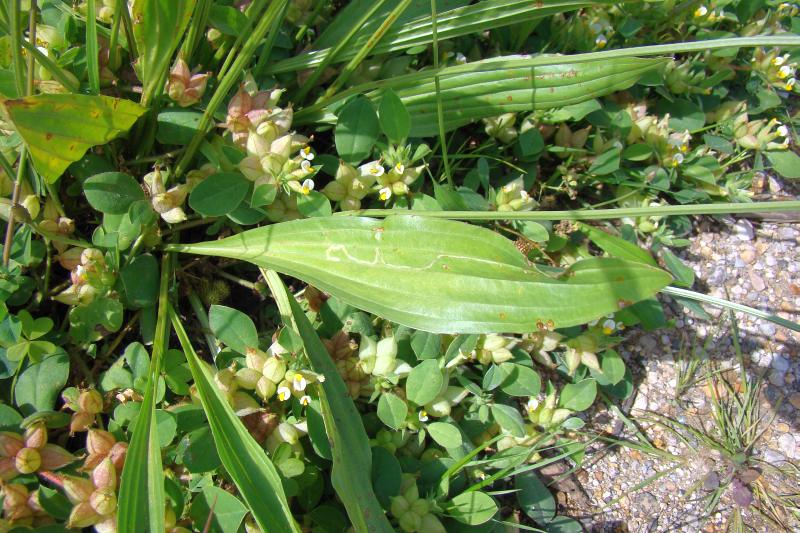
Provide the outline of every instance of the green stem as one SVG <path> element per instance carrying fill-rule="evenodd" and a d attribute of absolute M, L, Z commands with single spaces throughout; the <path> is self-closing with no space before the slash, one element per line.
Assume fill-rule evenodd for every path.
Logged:
<path fill-rule="evenodd" d="M 410 211 L 387 209 L 367 209 L 354 211 L 338 212 L 334 216 L 355 216 L 384 217 L 392 215 L 409 215 L 436 218 L 479 221 L 486 220 L 602 220 L 646 216 L 707 215 L 720 215 L 742 213 L 785 212 L 800 211 L 800 201 L 770 201 L 766 202 L 704 204 L 696 205 L 675 205 L 655 207 L 600 209 L 595 209 L 513 212 L 483 211 Z"/>
<path fill-rule="evenodd" d="M 86 5 L 87 10 L 86 25 L 86 33 L 85 37 L 87 66 L 90 90 L 94 94 L 99 94 L 100 89 L 99 66 L 99 53 L 97 37 L 96 10 L 96 0 L 87 0 Z"/>
<path fill-rule="evenodd" d="M 190 304 L 200 325 L 210 353 L 215 361 L 220 350 L 210 326 L 209 319 L 204 306 L 195 292 L 189 289 L 187 296 Z"/>
<path fill-rule="evenodd" d="M 117 48 L 119 37 L 119 33 L 122 16 L 122 12 L 123 6 L 127 7 L 125 0 L 116 0 L 114 8 L 113 21 L 111 30 L 111 34 L 109 42 L 109 67 L 114 71 L 119 67 L 120 61 L 118 54 Z"/>
<path fill-rule="evenodd" d="M 435 73 L 434 80 L 436 99 L 439 142 L 442 152 L 442 157 L 445 175 L 449 185 L 454 188 L 448 156 L 448 146 L 446 141 L 445 132 L 443 110 L 439 75 Z M 431 0 L 430 4 L 431 8 L 432 36 L 434 70 L 439 72 L 439 53 L 437 27 L 437 19 L 436 0 Z"/>
<path fill-rule="evenodd" d="M 800 324 L 795 323 L 768 312 L 712 296 L 699 293 L 690 290 L 669 286 L 661 290 L 662 293 L 685 298 L 716 306 L 727 308 L 732 310 L 749 314 L 756 317 L 761 318 L 795 331 L 800 332 Z"/>
<path fill-rule="evenodd" d="M 16 177 L 12 194 L 11 203 L 12 207 L 9 211 L 4 243 L 3 250 L 2 263 L 4 267 L 8 267 L 10 259 L 11 245 L 14 233 L 14 208 L 18 203 L 21 185 L 21 181 L 26 171 L 27 153 L 27 147 L 23 144 L 20 154 Z"/>
<path fill-rule="evenodd" d="M 12 60 L 14 71 L 15 84 L 17 91 L 19 97 L 25 95 L 25 83 L 24 66 L 22 54 L 22 44 L 24 41 L 21 34 L 20 28 L 21 6 L 21 0 L 16 0 L 13 5 L 11 11 L 9 32 L 11 37 L 11 46 Z"/>

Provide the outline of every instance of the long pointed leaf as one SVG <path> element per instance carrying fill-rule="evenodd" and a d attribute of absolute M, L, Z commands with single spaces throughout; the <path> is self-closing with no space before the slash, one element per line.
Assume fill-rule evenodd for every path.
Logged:
<path fill-rule="evenodd" d="M 0 104 L 25 142 L 38 172 L 49 182 L 54 182 L 72 162 L 79 160 L 90 147 L 106 143 L 127 131 L 146 110 L 132 101 L 102 96 L 93 96 L 73 94 L 42 94 L 34 96 L 16 99 L 0 99 Z"/>
<path fill-rule="evenodd" d="M 146 382 L 144 399 L 132 430 L 132 434 L 121 479 L 117 517 L 117 529 L 119 533 L 162 533 L 165 529 L 164 473 L 162 468 L 161 449 L 158 437 L 155 414 L 156 392 L 167 342 L 168 298 L 168 289 L 171 276 L 169 267 L 170 259 L 169 254 L 165 254 L 162 259 L 157 321 L 152 354 Z"/>
<path fill-rule="evenodd" d="M 291 513 L 278 472 L 262 448 L 246 429 L 213 381 L 213 377 L 207 366 L 196 354 L 177 314 L 172 309 L 170 315 L 174 329 L 184 351 L 219 454 L 221 462 L 236 485 L 262 531 L 300 532 L 300 530 Z"/>
<path fill-rule="evenodd" d="M 404 325 L 433 332 L 527 332 L 536 329 L 538 322 L 562 327 L 581 324 L 653 295 L 671 280 L 667 273 L 651 266 L 614 259 L 591 259 L 580 261 L 558 277 L 543 274 L 528 262 L 509 240 L 487 229 L 457 222 L 411 216 L 395 216 L 380 220 L 356 217 L 315 218 L 272 225 L 247 231 L 223 240 L 194 244 L 167 245 L 169 250 L 241 259 L 297 277 L 358 307 Z"/>
<path fill-rule="evenodd" d="M 321 409 L 333 456 L 332 481 L 337 494 L 344 504 L 356 531 L 369 533 L 393 531 L 372 489 L 371 473 L 372 457 L 367 435 L 362 423 L 360 414 L 347 393 L 347 389 L 328 353 L 310 322 L 292 296 L 288 294 L 285 286 L 275 271 L 266 271 L 265 276 L 287 327 L 291 327 L 299 333 L 314 371 L 326 376 L 320 394 Z"/>

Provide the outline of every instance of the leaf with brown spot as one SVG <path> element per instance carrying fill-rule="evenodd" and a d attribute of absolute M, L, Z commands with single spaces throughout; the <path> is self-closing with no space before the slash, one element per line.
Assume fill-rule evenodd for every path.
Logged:
<path fill-rule="evenodd" d="M 1 106 L 26 144 L 37 171 L 49 182 L 55 182 L 72 162 L 79 160 L 91 146 L 105 144 L 127 131 L 146 110 L 135 102 L 108 97 L 73 94 L 42 94 L 23 98 L 0 100 Z"/>

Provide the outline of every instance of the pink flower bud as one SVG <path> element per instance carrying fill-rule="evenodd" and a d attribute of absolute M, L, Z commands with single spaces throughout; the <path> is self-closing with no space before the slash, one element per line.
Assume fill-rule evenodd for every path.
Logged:
<path fill-rule="evenodd" d="M 98 429 L 90 429 L 88 432 L 86 442 L 86 447 L 89 454 L 95 454 L 108 455 L 111 449 L 117 441 L 115 437 L 110 432 Z"/>
<path fill-rule="evenodd" d="M 72 433 L 86 431 L 94 422 L 95 415 L 91 413 L 80 411 L 81 412 L 74 413 L 70 425 L 70 432 Z"/>
<path fill-rule="evenodd" d="M 41 470 L 57 470 L 75 461 L 77 458 L 62 447 L 51 444 L 46 444 L 39 451 L 41 458 Z"/>
<path fill-rule="evenodd" d="M 85 528 L 93 525 L 100 521 L 101 517 L 87 501 L 78 504 L 73 509 L 68 519 L 67 527 L 71 529 Z"/>
<path fill-rule="evenodd" d="M 17 454 L 15 458 L 15 466 L 18 472 L 22 474 L 26 474 L 36 472 L 41 467 L 42 461 L 39 451 L 34 448 L 22 448 Z"/>
<path fill-rule="evenodd" d="M 113 491 L 116 487 L 116 469 L 110 459 L 106 457 L 92 472 L 91 476 L 95 487 L 100 489 Z"/>
<path fill-rule="evenodd" d="M 0 432 L 0 457 L 13 457 L 25 446 L 23 438 L 18 434 L 10 432 Z"/>
<path fill-rule="evenodd" d="M 3 497 L 3 509 L 6 510 L 16 507 L 22 506 L 26 506 L 29 494 L 28 490 L 24 485 L 15 483 L 5 484 L 2 489 Z"/>
<path fill-rule="evenodd" d="M 105 516 L 114 512 L 116 508 L 116 502 L 117 504 L 116 496 L 113 490 L 110 489 L 96 490 L 90 497 L 89 503 L 98 514 Z"/>
<path fill-rule="evenodd" d="M 109 457 L 114 466 L 117 471 L 121 473 L 123 468 L 126 456 L 128 449 L 128 443 L 124 442 L 117 442 L 110 450 Z"/>
<path fill-rule="evenodd" d="M 74 247 L 68 249 L 56 257 L 59 263 L 64 269 L 72 271 L 80 264 L 80 259 L 82 252 L 81 248 Z"/>
<path fill-rule="evenodd" d="M 64 492 L 69 500 L 74 504 L 88 501 L 95 488 L 91 481 L 87 479 L 73 476 L 64 476 L 62 480 Z"/>
<path fill-rule="evenodd" d="M 47 431 L 44 422 L 37 422 L 25 430 L 24 438 L 26 447 L 41 449 L 47 442 Z"/>
<path fill-rule="evenodd" d="M 8 481 L 16 477 L 19 473 L 15 466 L 15 457 L 5 457 L 0 459 L 0 480 L 4 481 Z"/>
<path fill-rule="evenodd" d="M 78 401 L 79 406 L 82 411 L 93 414 L 93 415 L 101 412 L 103 408 L 103 399 L 99 392 L 93 389 L 88 389 L 81 392 Z"/>

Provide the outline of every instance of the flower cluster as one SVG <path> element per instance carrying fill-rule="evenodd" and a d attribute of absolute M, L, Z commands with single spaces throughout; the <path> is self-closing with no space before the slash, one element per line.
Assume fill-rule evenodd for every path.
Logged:
<path fill-rule="evenodd" d="M 503 186 L 495 192 L 494 201 L 494 205 L 497 211 L 527 211 L 533 209 L 537 204 L 525 189 L 522 177 L 519 177 Z"/>
<path fill-rule="evenodd" d="M 338 373 L 342 378 L 348 390 L 349 395 L 354 399 L 359 397 L 363 392 L 367 392 L 367 387 L 369 383 L 369 373 L 365 372 L 358 355 L 355 353 L 358 347 L 354 341 L 352 341 L 346 333 L 340 331 L 333 338 L 323 340 L 326 349 L 335 363 Z"/>
<path fill-rule="evenodd" d="M 735 118 L 733 122 L 733 136 L 737 144 L 744 149 L 761 151 L 768 150 L 784 150 L 788 148 L 790 139 L 789 130 L 787 126 L 782 124 L 776 119 L 769 119 L 749 120 L 748 114 L 745 112 Z"/>
<path fill-rule="evenodd" d="M 100 250 L 92 248 L 83 249 L 78 255 L 79 248 L 74 248 L 65 251 L 61 259 L 65 267 L 72 267 L 70 275 L 71 285 L 66 289 L 53 298 L 67 305 L 89 305 L 96 297 L 104 295 L 114 287 L 116 280 L 116 276 L 112 268 L 107 265 L 104 255 Z M 75 260 L 77 255 L 77 265 Z"/>
<path fill-rule="evenodd" d="M 2 508 L 3 512 L 3 519 L 0 523 L 0 531 L 10 531 L 19 526 L 38 527 L 54 523 L 54 519 L 45 512 L 38 501 L 39 490 L 31 491 L 24 485 L 20 483 L 9 483 L 3 485 L 0 491 L 3 498 Z"/>
<path fill-rule="evenodd" d="M 789 54 L 785 54 L 781 55 L 779 49 L 773 49 L 768 52 L 758 47 L 754 52 L 751 64 L 753 71 L 761 75 L 772 85 L 786 91 L 794 91 L 797 83 L 796 76 L 797 63 L 790 60 Z"/>
<path fill-rule="evenodd" d="M 187 64 L 183 58 L 179 57 L 170 71 L 167 83 L 166 91 L 170 98 L 182 107 L 187 107 L 199 102 L 205 91 L 210 73 L 204 73 L 192 74 Z"/>
<path fill-rule="evenodd" d="M 483 119 L 485 133 L 489 136 L 504 144 L 509 144 L 518 138 L 518 132 L 514 127 L 516 117 L 516 113 L 505 113 L 495 117 L 491 117 Z"/>
<path fill-rule="evenodd" d="M 95 422 L 96 416 L 103 411 L 104 402 L 102 396 L 97 390 L 91 389 L 87 389 L 79 392 L 75 389 L 68 389 L 62 394 L 62 398 L 65 403 L 66 407 L 74 411 L 70 424 L 70 433 L 87 431 Z"/>
<path fill-rule="evenodd" d="M 92 469 L 89 479 L 75 476 L 64 476 L 62 481 L 65 494 L 73 506 L 68 521 L 68 528 L 83 528 L 93 526 L 97 533 L 113 533 L 117 531 L 116 519 L 117 501 L 118 470 L 110 458 L 105 458 L 96 466 Z"/>
<path fill-rule="evenodd" d="M 37 422 L 26 429 L 24 435 L 11 432 L 0 432 L 0 480 L 8 481 L 22 474 L 29 474 L 39 471 L 50 471 L 59 469 L 73 462 L 76 458 L 67 451 L 59 446 L 47 443 L 48 438 L 46 428 L 43 422 Z"/>
<path fill-rule="evenodd" d="M 385 169 L 376 161 L 363 165 L 358 169 L 340 160 L 334 180 L 328 183 L 321 191 L 330 201 L 339 202 L 340 210 L 356 210 L 361 208 L 362 199 L 373 191 L 378 175 L 384 175 Z M 390 190 L 387 195 L 392 195 Z M 387 194 L 383 192 L 382 197 Z"/>
<path fill-rule="evenodd" d="M 446 530 L 438 518 L 432 511 L 434 507 L 432 502 L 420 497 L 415 477 L 411 474 L 405 473 L 401 476 L 400 494 L 391 498 L 390 513 L 398 522 L 400 529 L 405 532 L 436 533 L 445 533 Z"/>

